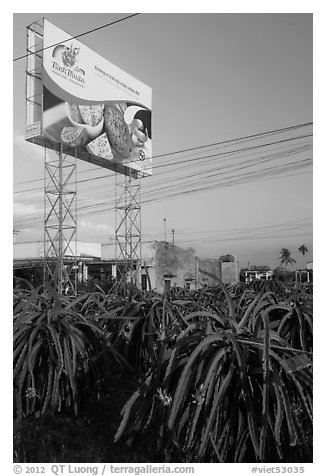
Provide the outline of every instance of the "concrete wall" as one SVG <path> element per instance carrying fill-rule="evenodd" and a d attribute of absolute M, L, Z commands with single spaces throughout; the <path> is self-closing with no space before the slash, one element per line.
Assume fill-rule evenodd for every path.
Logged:
<path fill-rule="evenodd" d="M 173 244 L 165 242 L 160 242 L 156 241 L 154 247 L 154 269 L 155 283 L 151 283 L 158 293 L 164 292 L 167 286 L 175 287 L 173 286 L 183 287 L 186 285 L 191 288 L 195 288 L 196 274 L 196 261 L 195 252 L 192 248 L 184 249 L 178 247 Z"/>
<path fill-rule="evenodd" d="M 234 284 L 240 281 L 240 267 L 238 262 L 237 261 L 231 262 L 223 262 L 222 260 L 221 265 L 221 278 L 223 283 L 228 284 Z"/>
<path fill-rule="evenodd" d="M 220 277 L 220 259 L 213 259 L 197 258 L 197 268 L 198 272 L 197 279 L 197 283 L 199 287 L 206 286 L 216 286 L 217 282 L 212 278 L 199 272 L 200 269 L 208 272 L 219 277 Z"/>

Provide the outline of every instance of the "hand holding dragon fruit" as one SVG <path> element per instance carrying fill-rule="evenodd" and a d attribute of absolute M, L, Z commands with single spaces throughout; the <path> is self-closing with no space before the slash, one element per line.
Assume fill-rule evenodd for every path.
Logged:
<path fill-rule="evenodd" d="M 65 127 L 61 134 L 61 139 L 64 143 L 68 143 L 73 147 L 78 147 L 86 144 L 99 136 L 102 132 L 104 120 L 104 104 L 88 105 L 79 105 L 66 102 L 66 113 L 72 127 Z M 74 134 L 77 138 L 71 139 Z"/>
<path fill-rule="evenodd" d="M 148 133 L 147 129 L 144 128 L 143 122 L 139 119 L 133 119 L 129 127 L 133 144 L 136 146 L 142 147 L 144 144 L 148 139 Z"/>

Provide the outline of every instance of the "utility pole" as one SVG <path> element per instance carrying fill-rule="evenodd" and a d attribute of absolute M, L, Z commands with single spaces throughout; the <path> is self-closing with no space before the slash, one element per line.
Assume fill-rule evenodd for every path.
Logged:
<path fill-rule="evenodd" d="M 176 230 L 172 229 L 173 241 L 172 239 L 173 245 L 175 241 L 174 240 L 175 231 Z"/>
<path fill-rule="evenodd" d="M 166 223 L 167 219 L 165 218 L 163 219 L 164 223 L 164 231 L 165 243 L 167 241 L 166 238 Z"/>

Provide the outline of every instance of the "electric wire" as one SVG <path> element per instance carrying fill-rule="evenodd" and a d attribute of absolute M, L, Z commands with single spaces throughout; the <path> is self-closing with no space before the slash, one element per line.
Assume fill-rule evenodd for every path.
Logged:
<path fill-rule="evenodd" d="M 272 174 L 270 173 L 279 174 L 285 171 L 292 170 L 309 166 L 313 161 L 309 158 L 300 161 L 296 161 L 281 165 L 277 165 L 272 167 L 267 167 L 257 171 L 251 171 L 245 174 L 236 174 L 230 175 L 226 180 L 217 182 L 213 179 L 217 177 L 222 177 L 228 174 L 225 170 L 199 178 L 199 173 L 187 174 L 191 180 L 185 181 L 183 177 L 178 177 L 165 186 L 161 186 L 158 190 L 156 187 L 143 191 L 143 204 L 148 202 L 147 196 L 151 201 L 171 197 L 185 193 L 194 193 L 203 189 L 207 191 L 212 188 L 217 188 L 223 185 L 240 184 L 254 178 L 263 178 Z M 88 205 L 84 207 L 79 207 L 79 210 L 89 208 L 106 205 L 114 201 L 109 202 L 109 199 L 113 200 L 113 192 L 110 197 L 106 193 L 106 201 Z M 252 167 L 251 163 L 240 166 L 230 172 L 237 172 Z M 33 205 L 34 201 L 30 202 L 24 200 L 23 207 L 26 214 L 26 205 Z M 102 190 L 96 197 L 93 193 L 91 198 L 103 197 Z M 89 202 L 89 197 L 84 195 L 82 202 Z M 178 181 L 182 182 L 176 189 L 176 185 Z M 259 163 L 268 162 L 268 158 Z M 199 188 L 197 184 L 203 184 Z"/>
<path fill-rule="evenodd" d="M 305 222 L 308 219 L 304 218 L 301 224 L 299 220 L 286 223 L 276 223 L 269 225 L 259 227 L 226 229 L 222 231 L 218 230 L 214 230 L 202 231 L 203 236 L 192 237 L 197 233 L 194 231 L 189 231 L 185 234 L 191 236 L 191 239 L 187 239 L 181 231 L 177 233 L 178 238 L 181 234 L 181 239 L 178 239 L 178 244 L 201 244 L 205 243 L 255 239 L 278 238 L 288 236 L 310 236 L 313 234 L 309 231 L 312 221 Z M 148 233 L 144 233 L 144 242 L 151 242 L 154 238 Z M 161 239 L 159 238 L 164 235 L 155 233 L 155 239 Z M 28 244 L 28 241 L 23 242 Z"/>
<path fill-rule="evenodd" d="M 202 157 L 197 157 L 195 161 L 200 168 L 203 164 L 210 163 L 210 159 L 215 158 L 222 160 L 238 153 L 241 152 L 243 153 L 250 152 L 254 153 L 255 149 L 260 149 L 264 147 L 268 147 L 273 145 L 275 148 L 276 144 L 281 144 L 288 141 L 288 139 L 282 139 L 284 140 L 275 141 L 271 143 L 265 144 L 256 145 L 248 148 L 237 149 L 225 152 L 215 154 L 211 155 L 206 155 Z M 77 180 L 77 184 L 90 182 L 94 180 L 98 180 L 108 178 L 108 174 L 103 175 Z M 30 188 L 14 192 L 14 196 L 20 195 L 26 193 L 43 190 L 43 187 L 38 187 L 34 188 Z M 195 159 L 186 159 L 186 160 L 175 162 L 171 164 L 163 164 L 163 166 L 173 166 L 179 170 L 179 167 L 185 163 L 191 163 Z M 294 152 L 299 152 L 309 148 L 313 148 L 311 143 L 309 144 L 303 144 L 301 150 L 300 148 L 290 149 Z M 307 136 L 298 136 L 290 139 L 291 141 L 301 139 Z M 184 175 L 184 167 L 180 167 L 180 169 Z M 159 169 L 160 165 L 157 166 Z M 155 165 L 153 168 L 155 169 Z"/>
<path fill-rule="evenodd" d="M 241 167 L 228 166 L 218 172 L 208 175 L 206 171 L 202 172 L 203 177 L 197 172 L 187 175 L 188 181 L 185 181 L 184 177 L 176 177 L 166 186 L 161 185 L 159 189 L 155 186 L 142 192 L 143 199 L 151 196 L 155 199 L 164 196 L 171 191 L 178 194 L 188 188 L 189 192 L 194 193 L 198 188 L 193 187 L 203 182 L 205 191 L 210 189 L 207 187 L 215 186 L 217 187 L 224 184 L 239 183 L 247 182 L 247 180 L 259 177 L 270 176 L 272 172 L 276 174 L 287 171 L 309 166 L 312 162 L 312 158 L 307 158 L 300 161 L 296 161 L 271 167 L 266 167 L 260 170 L 253 171 L 241 175 L 233 173 L 246 169 L 251 168 L 256 164 L 245 163 Z M 93 192 L 89 195 L 82 195 L 82 202 L 89 202 L 90 198 L 94 198 L 103 197 L 103 192 L 101 189 L 95 196 Z M 109 203 L 107 199 L 113 199 L 113 192 L 109 194 L 105 194 L 106 198 L 106 202 L 101 202 L 97 205 L 104 205 Z M 33 205 L 35 200 L 32 196 L 32 201 L 24 200 L 23 207 L 26 213 L 26 205 Z M 218 177 L 228 176 L 228 181 L 221 181 L 217 182 L 211 179 Z M 270 161 L 268 157 L 260 161 L 260 164 Z M 88 208 L 95 205 L 89 205 L 85 208 Z M 227 169 L 233 167 L 232 171 Z M 181 181 L 181 185 L 177 183 Z M 35 198 L 40 198 L 40 196 Z"/>
<path fill-rule="evenodd" d="M 70 36 L 65 40 L 50 45 L 44 48 L 42 48 L 34 52 L 31 52 L 20 56 L 13 59 L 13 62 L 20 60 L 32 55 L 43 52 L 47 49 L 54 47 L 68 41 L 79 38 L 81 37 L 108 27 L 134 17 L 140 15 L 140 13 L 136 13 L 111 22 L 96 28 L 88 30 L 87 31 L 80 34 L 74 36 Z"/>
<path fill-rule="evenodd" d="M 242 176 L 236 175 L 230 176 L 234 181 L 230 183 L 239 183 L 245 179 L 246 180 L 255 176 L 262 176 L 262 174 L 266 172 L 270 175 L 270 170 L 278 173 L 283 170 L 291 168 L 292 164 L 296 168 L 309 165 L 311 163 L 311 159 L 305 159 L 301 161 L 292 162 L 278 166 L 262 169 Z M 176 188 L 176 182 L 183 180 L 183 182 L 178 189 L 178 193 L 187 187 L 192 186 L 190 191 L 194 192 L 192 185 L 198 183 L 199 173 L 187 174 L 187 178 L 195 177 L 192 181 L 185 182 L 184 177 L 175 177 L 168 186 L 161 186 L 159 190 L 155 187 L 144 192 L 143 193 L 143 197 L 154 192 L 158 198 L 158 192 L 162 197 L 162 192 L 172 190 L 175 192 Z M 205 171 L 201 173 L 207 175 L 200 180 L 206 180 L 206 184 L 218 186 L 218 183 L 209 181 L 207 180 L 215 177 L 225 175 L 225 170 L 235 165 L 230 166 L 226 166 L 224 170 L 210 175 Z M 251 167 L 250 160 L 248 164 L 240 166 L 236 170 L 232 170 L 232 172 Z M 260 164 L 269 160 L 270 159 L 268 157 L 260 160 Z M 205 189 L 208 190 L 208 186 L 205 184 Z M 26 199 L 24 202 L 24 207 L 26 207 Z M 100 205 L 107 203 L 107 202 L 100 203 Z M 99 195 L 103 195 L 101 191 Z M 87 201 L 88 197 L 86 197 Z"/>
<path fill-rule="evenodd" d="M 113 199 L 111 203 L 107 201 L 78 207 L 78 216 L 79 218 L 91 215 L 96 215 L 104 213 L 111 212 L 115 210 L 115 205 Z M 15 224 L 15 228 L 26 226 L 36 226 L 41 225 L 42 221 L 40 217 L 42 211 L 40 208 L 39 211 L 38 216 L 34 218 L 27 218 L 25 217 L 20 220 L 16 220 Z M 154 198 L 150 198 L 142 202 L 143 206 L 149 205 L 155 202 L 159 202 L 165 200 L 171 199 L 176 197 L 176 194 L 169 194 L 171 195 L 159 196 Z M 234 182 L 225 182 L 220 184 L 219 188 L 222 188 L 228 186 L 234 185 Z M 182 191 L 184 192 L 179 192 L 178 196 L 186 195 L 186 192 Z M 268 177 L 268 180 L 277 178 L 277 176 L 272 177 Z M 212 188 L 216 189 L 219 187 L 216 186 Z M 292 178 L 295 174 L 291 173 Z M 264 180 L 264 178 L 260 178 L 260 180 Z M 97 211 L 96 208 L 101 208 Z"/>
<path fill-rule="evenodd" d="M 308 151 L 312 148 L 312 143 L 306 142 L 312 134 L 301 134 L 291 138 L 285 138 L 262 144 L 255 144 L 249 147 L 234 149 L 211 155 L 206 155 L 198 157 L 185 159 L 191 161 L 186 174 L 184 166 L 170 169 L 174 165 L 178 165 L 177 161 L 171 164 L 150 181 L 145 181 L 145 190 L 142 194 L 144 205 L 187 194 L 240 184 L 255 180 L 264 180 L 282 174 L 291 172 L 308 167 L 312 163 L 312 159 L 308 157 L 298 161 L 278 164 L 271 167 L 264 167 L 254 171 L 255 166 L 260 166 L 265 163 L 284 159 L 293 155 L 299 155 Z M 114 210 L 115 206 L 113 193 L 105 193 L 105 185 L 96 188 L 96 194 L 93 186 L 91 190 L 84 189 L 78 202 L 78 216 L 86 216 L 87 212 L 93 213 L 102 213 Z M 40 195 L 34 193 L 24 199 L 21 207 L 16 202 L 15 207 L 16 217 L 15 228 L 32 224 L 36 225 L 41 223 L 39 217 L 33 215 L 39 215 L 41 211 L 40 207 L 34 204 L 40 201 Z M 92 180 L 99 180 L 102 176 L 79 180 L 78 182 L 92 185 Z M 107 201 L 89 204 L 90 200 L 102 198 L 104 194 Z M 164 175 L 170 176 L 172 172 L 174 175 L 168 179 L 168 185 L 162 185 Z M 26 213 L 26 204 L 35 208 L 34 213 Z M 277 129 L 278 134 L 288 132 L 290 128 Z M 291 129 L 296 129 L 312 123 L 306 123 L 303 125 L 291 126 Z M 286 146 L 291 142 L 296 139 L 296 144 L 291 147 Z M 257 134 L 248 136 L 244 140 L 255 137 L 257 138 Z M 17 193 L 31 192 L 32 188 Z M 240 139 L 232 139 L 233 143 L 238 143 Z M 247 154 L 250 154 L 250 159 L 244 160 Z M 181 172 L 181 176 L 175 175 L 176 171 Z M 208 168 L 203 168 L 203 164 L 209 164 Z M 210 147 L 211 143 L 199 148 Z M 268 153 L 260 154 L 266 148 Z M 240 172 L 245 169 L 249 169 L 247 173 Z M 271 131 L 262 134 L 266 137 Z M 213 162 L 211 158 L 219 158 Z M 18 216 L 24 212 L 23 218 Z M 33 192 L 42 190 L 38 188 Z M 192 152 L 197 148 L 191 148 Z M 85 201 L 88 205 L 82 205 Z"/>
<path fill-rule="evenodd" d="M 219 159 L 219 165 L 223 160 L 227 160 L 230 162 L 230 156 L 239 153 L 237 152 L 251 151 L 252 148 L 245 149 L 240 149 L 232 151 L 226 153 L 216 154 L 206 156 L 198 158 L 198 159 L 209 159 L 198 162 L 200 170 L 204 164 L 213 162 L 210 159 L 215 158 Z M 312 148 L 312 144 L 303 144 L 287 151 L 283 153 L 281 152 L 264 156 L 262 157 L 268 160 L 272 160 L 283 157 L 309 150 Z M 108 175 L 99 175 L 101 176 L 92 177 L 85 179 L 77 180 L 77 184 L 88 183 L 94 181 L 108 178 Z M 41 187 L 36 187 L 38 188 L 27 189 L 15 192 L 14 191 L 14 196 L 37 191 L 42 191 L 45 189 Z M 246 162 L 256 165 L 265 161 L 260 158 L 257 159 L 253 158 Z M 214 166 L 210 169 L 206 170 L 201 170 L 193 173 L 201 175 L 216 170 Z M 184 174 L 184 167 L 179 168 L 181 169 L 176 169 L 182 172 L 182 177 L 190 177 L 192 174 Z M 182 162 L 182 164 L 192 162 L 192 159 L 169 165 L 174 165 L 179 166 Z M 224 166 L 224 169 L 236 166 L 235 164 L 229 163 L 229 165 Z M 158 180 L 161 180 L 162 175 L 161 173 Z M 275 144 L 279 143 L 281 141 L 277 141 Z M 170 173 L 170 170 L 166 171 L 166 172 Z M 154 186 L 156 187 L 156 183 Z M 154 180 L 155 183 L 155 177 Z"/>
<path fill-rule="evenodd" d="M 240 143 L 250 141 L 256 139 L 263 138 L 267 136 L 293 131 L 299 128 L 303 128 L 308 126 L 312 126 L 312 122 L 306 123 L 290 126 L 284 128 L 271 130 L 272 131 L 263 132 L 228 140 L 202 145 L 197 146 L 190 148 L 186 148 L 173 151 L 152 156 L 151 159 L 155 159 L 169 156 L 201 150 L 205 148 L 216 147 L 223 147 L 235 142 L 239 142 Z M 298 136 L 294 138 L 286 139 L 259 146 L 259 145 L 255 147 L 261 147 L 265 146 L 274 145 L 277 143 L 287 142 L 289 140 L 298 140 L 299 138 L 312 137 L 312 133 L 310 133 L 302 136 L 303 137 Z M 175 161 L 171 163 L 166 163 L 157 165 L 153 164 L 153 169 L 161 168 L 167 166 L 174 165 Z M 21 182 L 13 185 L 18 185 L 23 184 L 28 182 Z M 92 171 L 99 168 L 93 168 L 86 171 Z M 107 171 L 112 175 L 114 175 L 114 172 Z M 42 181 L 42 179 L 35 179 L 35 181 Z M 184 162 L 179 162 L 175 164 L 177 165 Z M 107 177 L 107 175 L 103 175 L 102 178 Z M 202 158 L 206 158 L 210 156 L 206 156 Z M 250 148 L 246 149 L 250 151 Z"/>

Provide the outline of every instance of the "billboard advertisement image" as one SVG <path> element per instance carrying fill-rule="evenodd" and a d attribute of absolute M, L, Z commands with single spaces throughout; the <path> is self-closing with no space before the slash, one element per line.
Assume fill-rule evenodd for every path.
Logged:
<path fill-rule="evenodd" d="M 152 138 L 151 89 L 92 50 L 57 27 L 44 19 L 42 74 L 42 101 L 41 120 L 27 125 L 28 141 L 40 135 L 51 142 L 62 145 L 74 150 L 76 157 L 90 161 L 94 157 L 94 163 L 116 170 L 113 164 L 120 164 L 146 175 L 152 175 Z"/>

